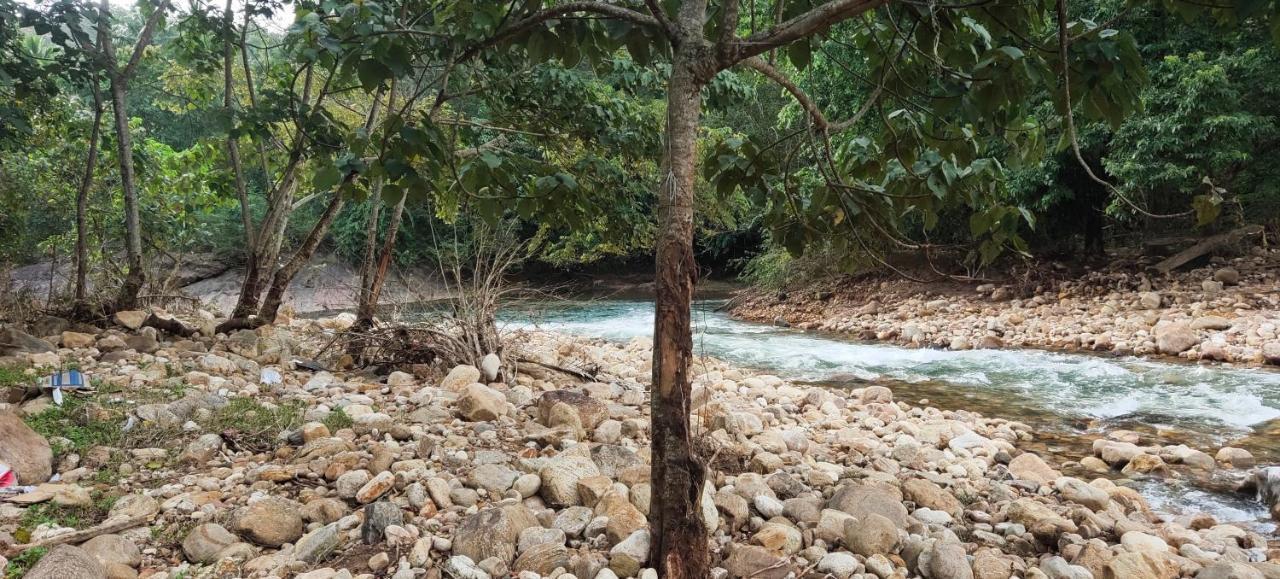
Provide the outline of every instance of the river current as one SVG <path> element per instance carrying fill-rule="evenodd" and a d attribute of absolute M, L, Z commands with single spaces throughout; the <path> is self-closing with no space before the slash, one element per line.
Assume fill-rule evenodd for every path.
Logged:
<path fill-rule="evenodd" d="M 1037 451 L 1058 455 L 1061 460 L 1077 459 L 1088 451 L 1088 441 L 1118 428 L 1144 433 L 1144 443 L 1185 444 L 1212 453 L 1225 444 L 1247 447 L 1263 464 L 1273 462 L 1280 454 L 1280 371 L 1200 365 L 1029 350 L 932 350 L 854 341 L 847 338 L 737 320 L 716 309 L 722 301 L 700 301 L 694 306 L 695 349 L 700 353 L 793 380 L 839 388 L 878 383 L 891 387 L 899 399 L 952 409 L 965 409 L 1030 424 L 1043 434 Z M 650 300 L 597 300 L 560 302 L 527 308 L 507 316 L 507 327 L 532 327 L 612 340 L 651 336 L 654 306 Z M 1241 521 L 1261 530 L 1273 530 L 1265 509 L 1254 501 L 1223 490 L 1232 483 L 1219 475 L 1209 479 L 1154 479 L 1136 483 L 1155 508 L 1172 512 L 1206 511 L 1225 521 Z"/>

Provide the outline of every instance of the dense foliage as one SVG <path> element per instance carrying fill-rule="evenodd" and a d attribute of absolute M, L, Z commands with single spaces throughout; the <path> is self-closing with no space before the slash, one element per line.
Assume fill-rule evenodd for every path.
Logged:
<path fill-rule="evenodd" d="M 518 55 L 495 56 L 444 81 L 448 88 L 475 92 L 439 106 L 419 135 L 385 142 L 422 161 L 412 172 L 352 157 L 361 122 L 376 87 L 401 76 L 424 91 L 432 87 L 422 72 L 447 70 L 447 51 L 474 45 L 503 18 L 498 6 L 457 5 L 435 25 L 466 16 L 476 27 L 466 38 L 400 37 L 360 28 L 373 18 L 384 33 L 396 19 L 374 3 L 355 12 L 330 2 L 289 6 L 254 2 L 238 33 L 252 56 L 234 71 L 238 112 L 229 115 L 222 103 L 222 15 L 218 5 L 171 11 L 143 58 L 130 98 L 145 243 L 151 260 L 211 251 L 235 254 L 245 251 L 241 209 L 223 141 L 229 129 L 246 145 L 287 138 L 287 121 L 301 103 L 300 62 L 329 66 L 335 82 L 351 77 L 353 85 L 317 108 L 301 164 L 308 187 L 337 186 L 349 171 L 387 175 L 370 202 L 373 180 L 347 184 L 357 201 L 342 206 L 324 243 L 345 260 L 360 261 L 370 231 L 385 232 L 390 216 L 383 212 L 372 230 L 366 225 L 375 203 L 391 207 L 402 190 L 410 193 L 393 256 L 399 266 L 435 267 L 446 251 L 439 231 L 466 237 L 467 221 L 506 215 L 536 248 L 535 258 L 559 268 L 636 257 L 653 251 L 665 85 L 671 71 L 660 49 L 646 46 L 643 29 L 618 22 L 553 21 L 532 33 Z M 997 5 L 952 21 L 910 6 L 852 23 L 768 57 L 836 124 L 857 117 L 853 126 L 818 140 L 805 108 L 770 78 L 743 70 L 725 71 L 706 88 L 707 120 L 699 136 L 704 170 L 698 191 L 698 242 L 705 261 L 736 270 L 757 253 L 756 279 L 787 275 L 787 253 L 819 252 L 824 270 L 873 266 L 871 256 L 922 242 L 956 250 L 976 265 L 1013 250 L 1101 253 L 1105 239 L 1186 229 L 1195 219 L 1148 219 L 1087 176 L 1068 148 L 1054 72 L 1053 20 L 1033 18 L 1027 31 L 1004 28 L 1016 10 Z M 1208 230 L 1246 221 L 1275 225 L 1280 208 L 1275 138 L 1279 61 L 1267 23 L 1249 19 L 1227 28 L 1194 12 L 1101 0 L 1072 6 L 1080 144 L 1091 167 L 1143 209 L 1164 215 L 1210 204 Z M 62 1 L 33 10 L 3 2 L 0 126 L 0 260 L 12 265 L 72 255 L 75 200 L 94 105 L 86 61 L 73 42 L 40 32 L 40 21 L 68 19 L 76 4 Z M 88 198 L 96 283 L 110 284 L 124 275 L 116 258 L 126 243 L 116 221 L 123 205 L 111 131 L 104 131 L 98 170 Z M 260 220 L 286 158 L 249 147 L 244 165 L 249 211 Z M 326 207 L 313 196 L 286 225 L 284 247 L 300 243 Z M 117 45 L 130 46 L 155 6 L 113 14 Z M 413 126 L 406 115 L 380 128 L 404 131 Z M 446 145 L 463 153 L 447 163 L 435 158 Z M 878 49 L 898 42 L 893 59 L 877 59 Z M 292 13 L 299 17 L 287 31 L 271 25 Z M 749 2 L 753 19 L 772 7 Z"/>

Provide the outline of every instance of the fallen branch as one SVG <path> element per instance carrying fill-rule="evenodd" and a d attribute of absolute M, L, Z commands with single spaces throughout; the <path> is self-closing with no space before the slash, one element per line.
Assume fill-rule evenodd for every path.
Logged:
<path fill-rule="evenodd" d="M 141 515 L 117 520 L 108 520 L 94 527 L 65 534 L 22 545 L 14 545 L 5 549 L 4 556 L 9 557 L 14 557 L 23 552 L 31 549 L 47 547 L 63 544 L 79 544 L 100 535 L 115 533 L 146 524 L 150 519 L 150 515 Z"/>
<path fill-rule="evenodd" d="M 172 318 L 163 318 L 152 312 L 142 323 L 142 327 L 152 327 L 156 329 L 173 335 L 177 335 L 183 337 L 189 337 L 195 334 L 197 330 L 189 327 L 176 319 Z"/>
<path fill-rule="evenodd" d="M 521 357 L 516 359 L 516 362 L 520 364 L 529 364 L 564 373 L 588 382 L 597 382 L 599 381 L 595 375 L 583 371 L 538 361 Z"/>
<path fill-rule="evenodd" d="M 1249 225 L 1224 233 L 1212 236 L 1203 240 L 1189 248 L 1178 253 L 1166 259 L 1151 267 L 1151 269 L 1162 274 L 1166 274 L 1198 258 L 1222 248 L 1233 245 L 1246 238 L 1260 235 L 1264 228 L 1260 225 Z"/>

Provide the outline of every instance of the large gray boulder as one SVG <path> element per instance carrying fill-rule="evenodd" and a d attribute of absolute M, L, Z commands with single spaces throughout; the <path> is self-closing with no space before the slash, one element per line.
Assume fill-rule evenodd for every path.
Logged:
<path fill-rule="evenodd" d="M 474 561 L 483 561 L 491 557 L 497 557 L 508 564 L 514 559 L 520 534 L 527 528 L 538 526 L 538 522 L 531 511 L 522 504 L 511 502 L 482 510 L 463 519 L 453 536 L 453 554 L 467 557 Z"/>

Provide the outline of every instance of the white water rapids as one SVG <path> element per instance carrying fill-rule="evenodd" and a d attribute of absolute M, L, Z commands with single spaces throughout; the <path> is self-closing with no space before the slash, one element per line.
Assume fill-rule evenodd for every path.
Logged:
<path fill-rule="evenodd" d="M 1176 430 L 1191 437 L 1191 444 L 1213 454 L 1217 447 L 1280 417 L 1280 372 L 1257 369 L 1220 367 L 1029 350 L 988 350 L 948 351 L 863 343 L 827 335 L 735 320 L 714 309 L 721 302 L 698 302 L 694 315 L 696 351 L 740 365 L 766 371 L 794 380 L 835 384 L 868 380 L 888 380 L 909 391 L 913 384 L 928 384 L 975 398 L 980 413 L 1022 421 L 1032 412 L 1043 422 L 1060 422 L 1064 431 L 1072 424 L 1113 422 Z M 508 317 L 507 327 L 531 327 L 620 341 L 652 334 L 654 320 L 651 300 L 594 300 L 556 303 Z M 1208 511 L 1225 521 L 1247 521 L 1257 526 L 1267 520 L 1265 508 L 1244 498 L 1166 482 L 1144 482 L 1141 487 L 1155 507 L 1176 511 Z M 1000 412 L 1003 401 L 1008 402 L 1009 412 Z"/>

